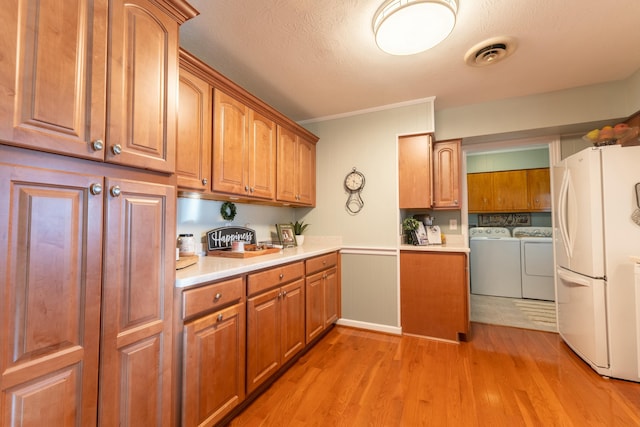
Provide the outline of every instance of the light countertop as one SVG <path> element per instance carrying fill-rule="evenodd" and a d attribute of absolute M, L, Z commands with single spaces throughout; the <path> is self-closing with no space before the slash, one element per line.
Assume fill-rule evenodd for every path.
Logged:
<path fill-rule="evenodd" d="M 400 251 L 414 251 L 437 252 L 454 252 L 469 253 L 470 251 L 467 241 L 462 235 L 446 235 L 446 243 L 441 245 L 429 245 L 421 246 L 402 244 L 400 246 Z"/>
<path fill-rule="evenodd" d="M 246 258 L 235 258 L 211 256 L 201 256 L 196 264 L 176 271 L 175 288 L 183 288 L 223 279 L 291 262 L 298 261 L 343 249 L 342 240 L 338 237 L 323 237 L 307 236 L 304 245 L 291 248 L 283 249 L 276 253 Z M 417 246 L 401 244 L 398 250 L 405 251 L 442 252 L 450 252 L 469 253 L 469 248 L 462 236 L 447 236 L 447 243 L 442 245 Z"/>
<path fill-rule="evenodd" d="M 303 246 L 283 249 L 276 253 L 246 258 L 234 258 L 211 256 L 200 257 L 197 264 L 176 271 L 176 278 L 175 287 L 182 288 L 218 280 L 258 270 L 305 259 L 315 256 L 341 250 L 341 240 L 333 238 L 323 239 L 311 239 L 307 238 Z"/>

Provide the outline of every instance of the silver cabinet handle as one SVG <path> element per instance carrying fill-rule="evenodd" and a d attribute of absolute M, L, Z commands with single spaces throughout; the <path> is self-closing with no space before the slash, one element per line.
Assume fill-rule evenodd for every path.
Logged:
<path fill-rule="evenodd" d="M 249 186 L 245 186 L 244 188 L 245 192 L 249 192 L 250 190 Z"/>
<path fill-rule="evenodd" d="M 286 290 L 282 292 L 283 299 L 285 296 L 286 298 L 287 293 Z"/>
<path fill-rule="evenodd" d="M 205 177 L 203 180 L 202 178 L 202 183 L 203 185 L 207 185 L 208 181 Z"/>
<path fill-rule="evenodd" d="M 104 146 L 104 142 L 100 139 L 94 141 L 90 144 L 92 149 L 95 151 L 99 151 L 103 150 Z"/>
<path fill-rule="evenodd" d="M 117 186 L 113 186 L 110 190 L 110 194 L 114 197 L 118 197 L 121 195 L 121 191 L 120 187 L 116 185 Z"/>
<path fill-rule="evenodd" d="M 99 183 L 95 183 L 91 184 L 89 189 L 90 189 L 91 194 L 96 195 L 98 195 L 102 193 L 102 185 Z"/>
<path fill-rule="evenodd" d="M 220 300 L 222 296 L 220 293 L 216 293 L 216 295 L 214 297 L 214 302 L 216 302 Z"/>
<path fill-rule="evenodd" d="M 221 314 L 220 313 L 217 317 L 217 321 L 220 322 L 223 320 L 223 315 Z"/>
<path fill-rule="evenodd" d="M 284 278 L 284 274 L 282 273 L 280 273 L 279 278 L 282 280 Z"/>
<path fill-rule="evenodd" d="M 117 155 L 121 154 L 122 150 L 122 148 L 120 144 L 115 144 L 115 145 L 111 147 L 112 153 L 115 155 Z"/>

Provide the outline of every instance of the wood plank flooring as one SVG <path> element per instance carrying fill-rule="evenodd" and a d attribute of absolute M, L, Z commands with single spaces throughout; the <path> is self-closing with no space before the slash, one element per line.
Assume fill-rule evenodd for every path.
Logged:
<path fill-rule="evenodd" d="M 640 383 L 603 378 L 595 373 L 565 345 L 556 333 L 473 323 L 470 342 L 457 344 L 406 336 L 401 337 L 342 327 L 336 327 L 279 379 L 262 395 L 231 422 L 231 427 L 262 426 L 390 426 L 640 426 Z"/>

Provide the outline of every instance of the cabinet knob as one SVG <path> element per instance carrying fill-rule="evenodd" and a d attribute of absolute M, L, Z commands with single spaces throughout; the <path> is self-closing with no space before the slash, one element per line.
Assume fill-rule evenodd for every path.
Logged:
<path fill-rule="evenodd" d="M 285 289 L 282 293 L 283 298 L 286 297 L 287 293 Z"/>
<path fill-rule="evenodd" d="M 458 203 L 458 200 L 454 200 L 454 204 L 457 205 L 458 205 L 459 201 Z"/>
<path fill-rule="evenodd" d="M 245 186 L 245 189 L 244 187 L 245 192 L 249 192 L 250 190 L 249 186 Z"/>
<path fill-rule="evenodd" d="M 216 293 L 216 295 L 214 297 L 214 302 L 216 302 L 220 300 L 222 296 L 221 293 Z"/>
<path fill-rule="evenodd" d="M 99 183 L 95 183 L 91 184 L 89 189 L 90 189 L 91 194 L 96 195 L 98 195 L 102 193 L 102 185 Z"/>
<path fill-rule="evenodd" d="M 283 297 L 283 293 L 281 292 L 279 292 L 277 298 L 282 298 Z"/>
<path fill-rule="evenodd" d="M 221 314 L 220 313 L 217 317 L 217 321 L 220 322 L 223 320 L 223 315 Z"/>
<path fill-rule="evenodd" d="M 203 180 L 202 178 L 202 183 L 203 185 L 207 185 L 208 181 L 205 177 Z"/>
<path fill-rule="evenodd" d="M 282 280 L 284 278 L 284 274 L 282 273 L 280 273 L 279 278 Z"/>
<path fill-rule="evenodd" d="M 114 155 L 118 155 L 121 154 L 122 150 L 122 146 L 120 144 L 116 144 L 111 147 L 112 152 Z"/>
<path fill-rule="evenodd" d="M 91 143 L 91 148 L 95 151 L 99 151 L 103 150 L 104 146 L 104 142 L 100 139 L 96 140 Z"/>
<path fill-rule="evenodd" d="M 121 190 L 119 186 L 117 184 L 110 189 L 110 194 L 114 197 L 119 197 L 121 194 Z"/>
<path fill-rule="evenodd" d="M 255 189 L 253 188 L 255 187 L 251 187 L 250 190 L 251 193 L 253 193 Z"/>

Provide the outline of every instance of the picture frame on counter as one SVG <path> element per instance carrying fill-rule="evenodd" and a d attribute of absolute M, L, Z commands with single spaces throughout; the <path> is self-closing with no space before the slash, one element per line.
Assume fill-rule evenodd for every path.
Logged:
<path fill-rule="evenodd" d="M 297 246 L 297 243 L 293 227 L 291 224 L 276 224 L 276 227 L 279 241 L 283 246 L 284 248 Z"/>
<path fill-rule="evenodd" d="M 424 225 L 421 221 L 418 225 L 418 228 L 413 232 L 415 232 L 414 239 L 416 245 L 428 245 L 428 242 L 427 233 Z"/>

